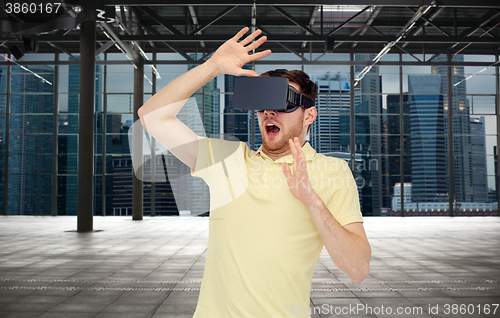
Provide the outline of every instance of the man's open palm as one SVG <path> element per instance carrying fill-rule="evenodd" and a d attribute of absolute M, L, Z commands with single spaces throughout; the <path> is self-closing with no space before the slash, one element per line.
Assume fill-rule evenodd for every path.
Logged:
<path fill-rule="evenodd" d="M 233 37 L 220 46 L 209 60 L 216 65 L 218 69 L 221 73 L 238 76 L 258 76 L 258 73 L 252 70 L 245 70 L 241 68 L 247 63 L 262 58 L 272 53 L 270 49 L 250 55 L 247 53 L 257 48 L 268 39 L 264 35 L 254 42 L 252 42 L 261 32 L 261 30 L 257 30 L 239 42 L 238 41 L 248 30 L 248 26 L 242 29 Z"/>

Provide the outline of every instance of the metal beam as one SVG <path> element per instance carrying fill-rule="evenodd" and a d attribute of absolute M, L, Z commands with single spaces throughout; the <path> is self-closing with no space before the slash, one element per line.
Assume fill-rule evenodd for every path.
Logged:
<path fill-rule="evenodd" d="M 431 4 L 432 0 L 400 0 L 396 2 L 393 0 L 379 0 L 375 1 L 357 0 L 336 0 L 333 4 L 331 0 L 314 0 L 314 2 L 306 0 L 260 0 L 257 5 L 273 5 L 273 4 L 286 6 L 301 5 L 357 5 L 404 6 L 419 6 Z M 467 8 L 496 7 L 500 7 L 499 3 L 494 3 L 490 0 L 440 0 L 439 2 L 440 6 L 463 7 Z M 126 5 L 133 6 L 165 6 L 165 0 L 150 0 L 146 1 L 134 0 L 106 0 L 106 6 Z M 227 1 L 192 0 L 188 1 L 190 5 L 217 6 L 224 5 L 228 5 Z M 252 6 L 251 2 L 247 0 L 231 0 L 230 4 Z M 167 6 L 185 6 L 187 2 L 179 1 L 175 2 L 169 1 Z"/>
<path fill-rule="evenodd" d="M 304 30 L 315 36 L 318 36 L 318 34 L 304 24 L 297 21 L 288 13 L 282 9 L 273 5 L 269 6 L 271 7 L 280 13 L 287 18 L 292 22 L 303 29 Z"/>
<path fill-rule="evenodd" d="M 347 20 L 346 21 L 342 23 L 333 30 L 327 34 L 327 38 L 328 37 L 332 35 L 349 23 L 358 16 L 364 12 L 368 9 L 372 7 L 371 6 L 367 6 L 355 14 Z"/>
<path fill-rule="evenodd" d="M 188 34 L 190 35 L 195 35 L 199 33 L 208 27 L 233 10 L 238 6 L 232 6 L 234 7 L 229 7 L 224 10 L 218 14 L 209 22 L 199 27 L 193 31 Z"/>
<path fill-rule="evenodd" d="M 425 6 L 420 7 L 419 9 L 412 17 L 407 23 L 404 28 L 401 29 L 396 36 L 396 39 L 392 40 L 393 41 L 387 43 L 384 47 L 377 55 L 370 64 L 363 69 L 358 75 L 355 80 L 355 85 L 363 78 L 365 74 L 369 72 L 373 65 L 379 62 L 380 59 L 391 50 L 391 48 L 397 44 L 402 38 L 406 36 L 420 18 L 426 14 L 427 12 L 435 2 L 433 1 L 431 5 Z"/>
<path fill-rule="evenodd" d="M 320 9 L 320 6 L 315 6 L 312 10 L 310 16 L 309 24 L 309 28 L 312 28 L 314 24 L 317 13 Z M 307 42 L 308 41 L 303 41 L 305 42 L 302 42 L 301 48 L 303 48 L 306 46 Z M 307 35 L 309 34 L 306 30 L 305 33 Z"/>
<path fill-rule="evenodd" d="M 329 61 L 325 60 L 307 60 L 303 61 L 293 60 L 255 60 L 256 65 L 274 65 L 278 64 L 287 65 L 345 65 L 343 66 L 356 65 L 365 66 L 370 64 L 370 61 L 355 61 L 351 62 L 347 60 L 333 60 Z M 424 61 L 420 62 L 416 61 L 403 61 L 401 65 L 406 66 L 461 66 L 484 67 L 488 67 L 493 64 L 490 62 L 457 62 L 453 61 L 449 63 L 445 61 L 441 62 L 434 62 Z M 204 61 L 200 59 L 193 62 L 178 60 L 152 60 L 144 61 L 145 65 L 153 64 L 162 65 L 174 65 L 178 64 L 182 65 L 193 64 L 202 64 Z M 78 65 L 79 61 L 58 61 L 51 60 L 47 61 L 23 61 L 22 65 L 26 66 L 33 65 Z M 128 60 L 110 60 L 106 61 L 100 60 L 95 60 L 96 65 L 129 65 L 132 63 Z M 377 65 L 394 66 L 399 66 L 400 64 L 398 61 L 379 61 Z M 8 61 L 0 61 L 0 65 L 14 65 L 16 64 Z M 211 54 L 209 53 L 204 55 L 205 57 Z"/>
<path fill-rule="evenodd" d="M 196 14 L 194 6 L 188 6 L 188 10 L 193 22 L 194 27 L 196 28 L 199 26 L 199 22 Z M 200 46 L 203 48 L 205 48 L 205 43 L 202 41 L 200 41 Z M 201 34 L 201 30 L 200 29 L 199 34 Z M 187 33 L 187 32 L 188 31 L 184 32 Z"/>
<path fill-rule="evenodd" d="M 460 35 L 461 36 L 469 37 L 470 36 L 476 32 L 476 31 L 484 26 L 488 23 L 493 19 L 500 15 L 500 9 L 495 9 L 489 11 L 479 19 L 478 20 L 479 22 L 474 26 L 468 29 L 463 31 Z"/>
<path fill-rule="evenodd" d="M 359 35 L 362 36 L 363 36 L 374 21 L 380 12 L 382 8 L 383 7 L 376 6 L 378 7 L 375 7 L 370 16 L 367 20 L 366 25 L 366 27 L 361 30 Z M 358 42 L 356 42 L 351 45 L 351 49 L 354 49 L 356 46 Z"/>
<path fill-rule="evenodd" d="M 165 41 L 186 42 L 197 42 L 201 41 L 222 43 L 228 40 L 232 36 L 228 35 L 202 34 L 204 35 L 183 35 L 179 36 L 158 34 L 156 35 L 145 35 L 142 37 L 135 35 L 129 35 L 115 36 L 121 41 L 146 41 L 161 42 Z M 487 44 L 499 45 L 500 41 L 500 37 L 466 37 L 460 36 L 456 37 L 438 36 L 431 36 L 427 35 L 423 36 L 408 37 L 404 38 L 404 42 L 415 43 L 440 44 L 447 43 L 464 43 Z M 382 36 L 378 37 L 355 35 L 336 35 L 335 39 L 342 42 L 377 43 L 386 43 L 395 39 L 395 36 Z M 275 35 L 265 42 L 301 42 L 305 41 L 312 42 L 324 42 L 325 37 L 318 35 L 284 35 Z M 45 35 L 38 36 L 38 42 L 50 42 L 54 43 L 67 42 L 79 42 L 79 37 L 71 35 L 58 37 L 54 37 Z M 6 41 L 9 43 L 23 43 L 15 38 L 5 37 L 1 41 Z M 108 41 L 107 37 L 98 35 L 96 41 Z M 107 25 L 104 22 L 100 25 Z"/>
<path fill-rule="evenodd" d="M 458 36 L 468 38 L 473 34 L 479 29 L 481 28 L 494 18 L 500 14 L 500 9 L 494 9 L 496 10 L 491 10 L 481 17 L 479 22 L 474 26 L 464 31 Z M 448 52 L 460 44 L 458 41 L 451 46 L 447 48 L 441 52 L 433 56 L 428 60 L 430 61 L 440 55 Z M 470 46 L 471 44 L 477 42 L 469 41 L 466 47 Z M 481 39 L 482 39 L 482 35 L 481 37 L 474 37 L 470 39 Z M 466 48 L 464 47 L 455 54 L 456 54 Z"/>
<path fill-rule="evenodd" d="M 125 43 L 120 39 L 120 38 L 114 31 L 107 23 L 100 23 L 99 25 L 104 29 L 103 32 L 108 34 L 111 39 L 112 40 L 116 42 L 125 53 L 129 55 L 129 57 L 133 60 L 135 64 L 139 63 L 140 59 L 138 55 Z M 136 41 L 141 39 L 141 36 L 133 35 L 130 36 L 137 38 L 129 41 Z"/>
<path fill-rule="evenodd" d="M 49 45 L 70 56 L 76 60 L 78 61 L 79 59 L 64 48 L 58 45 L 51 42 L 47 42 Z"/>
<path fill-rule="evenodd" d="M 179 36 L 183 34 L 171 24 L 151 9 L 148 7 L 144 7 L 144 3 L 137 7 L 144 12 L 149 15 L 158 23 L 173 34 L 177 36 Z"/>
<path fill-rule="evenodd" d="M 115 42 L 111 40 L 109 41 L 108 41 L 104 44 L 99 47 L 96 51 L 95 55 L 96 57 L 101 54 L 105 52 L 108 48 L 112 47 L 115 43 Z"/>
<path fill-rule="evenodd" d="M 417 60 L 421 62 L 421 60 L 417 57 L 411 53 L 406 51 L 404 48 L 404 44 L 403 46 L 399 46 L 398 44 L 395 44 L 396 47 L 400 49 L 400 50 L 406 54 L 410 55 L 411 56 Z M 371 29 L 375 31 L 381 35 L 382 36 L 384 36 L 384 34 L 374 27 L 371 27 Z"/>
<path fill-rule="evenodd" d="M 424 16 L 422 16 L 422 22 L 417 28 L 411 35 L 415 36 L 422 32 L 425 26 L 429 25 L 429 24 L 435 28 L 440 31 L 445 35 L 449 37 L 451 36 L 451 35 L 440 27 L 431 22 L 445 9 L 441 7 L 431 13 L 429 19 Z M 415 13 L 417 11 L 413 8 L 409 7 L 406 7 L 410 10 Z"/>
<path fill-rule="evenodd" d="M 299 57 L 301 60 L 306 61 L 308 60 L 305 58 L 298 52 L 286 45 L 280 42 L 276 42 L 291 53 Z"/>

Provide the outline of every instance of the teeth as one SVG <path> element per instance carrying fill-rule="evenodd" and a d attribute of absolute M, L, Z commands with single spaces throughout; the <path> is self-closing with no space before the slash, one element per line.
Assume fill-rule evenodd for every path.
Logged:
<path fill-rule="evenodd" d="M 273 124 L 267 124 L 267 126 L 273 126 Z"/>

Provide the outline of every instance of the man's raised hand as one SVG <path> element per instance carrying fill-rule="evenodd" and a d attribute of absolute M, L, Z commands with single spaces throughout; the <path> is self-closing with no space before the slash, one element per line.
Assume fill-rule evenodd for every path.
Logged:
<path fill-rule="evenodd" d="M 248 26 L 242 29 L 233 37 L 220 46 L 208 61 L 214 64 L 220 73 L 238 76 L 258 76 L 258 73 L 252 70 L 246 70 L 241 68 L 247 63 L 262 58 L 272 53 L 270 49 L 250 55 L 247 53 L 257 48 L 268 39 L 264 35 L 254 42 L 252 42 L 261 32 L 261 30 L 257 30 L 239 42 L 237 41 L 249 30 Z"/>

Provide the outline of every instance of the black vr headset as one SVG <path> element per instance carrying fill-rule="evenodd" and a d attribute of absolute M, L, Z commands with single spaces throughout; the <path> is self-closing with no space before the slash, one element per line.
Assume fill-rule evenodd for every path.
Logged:
<path fill-rule="evenodd" d="M 233 108 L 243 110 L 255 110 L 259 111 L 270 110 L 288 113 L 292 112 L 301 107 L 309 108 L 315 105 L 315 101 L 298 92 L 295 88 L 289 85 L 289 79 L 280 76 L 288 70 L 284 69 L 277 69 L 271 73 L 271 77 L 236 77 L 233 98 Z"/>

